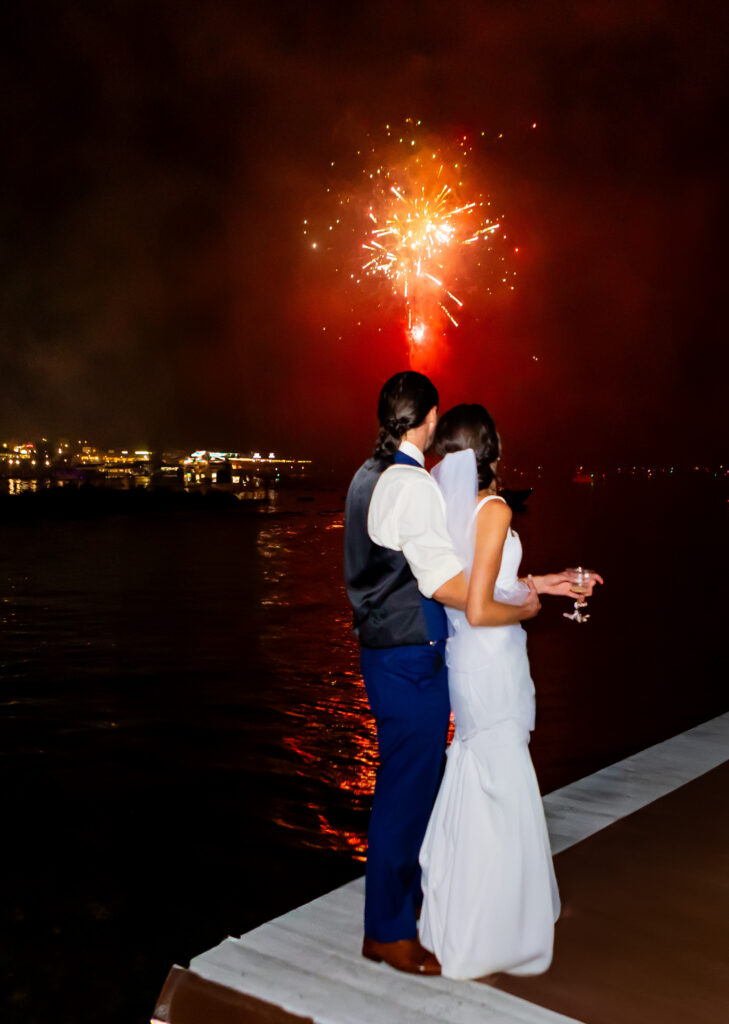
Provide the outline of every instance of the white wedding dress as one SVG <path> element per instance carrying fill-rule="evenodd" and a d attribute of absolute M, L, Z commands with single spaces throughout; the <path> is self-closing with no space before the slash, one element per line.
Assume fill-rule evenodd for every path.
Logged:
<path fill-rule="evenodd" d="M 463 612 L 447 609 L 451 630 L 446 653 L 455 730 L 441 787 L 429 823 L 420 854 L 424 899 L 420 923 L 420 941 L 439 958 L 444 976 L 457 979 L 476 978 L 501 971 L 521 975 L 544 973 L 551 964 L 554 924 L 561 911 L 541 797 L 527 745 L 534 725 L 534 687 L 530 676 L 525 633 L 519 624 L 496 627 L 470 627 Z M 468 570 L 472 564 L 477 512 L 487 500 L 504 500 L 492 495 L 477 503 L 476 456 L 469 450 L 448 455 L 433 471 L 446 497 L 449 531 Z M 510 530 L 506 538 L 494 597 L 512 604 L 522 604 L 527 590 L 516 579 L 523 549 L 517 534 Z"/>

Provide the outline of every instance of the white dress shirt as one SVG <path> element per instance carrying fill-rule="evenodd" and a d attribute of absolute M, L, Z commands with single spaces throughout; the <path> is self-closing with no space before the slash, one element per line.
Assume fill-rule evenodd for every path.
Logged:
<path fill-rule="evenodd" d="M 368 532 L 372 541 L 380 545 L 403 553 L 417 582 L 419 591 L 429 599 L 441 585 L 461 572 L 463 567 L 455 552 L 446 527 L 446 508 L 443 496 L 437 483 L 424 468 L 424 456 L 416 446 L 404 440 L 399 449 L 417 461 L 419 466 L 397 464 L 389 467 L 382 473 L 374 489 L 368 512 Z"/>

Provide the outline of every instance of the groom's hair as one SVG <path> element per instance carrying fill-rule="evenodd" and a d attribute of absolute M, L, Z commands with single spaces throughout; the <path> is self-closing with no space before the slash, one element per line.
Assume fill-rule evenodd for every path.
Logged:
<path fill-rule="evenodd" d="M 410 430 L 421 425 L 430 410 L 439 403 L 438 391 L 428 377 L 415 371 L 403 371 L 392 376 L 383 386 L 380 392 L 378 406 L 378 415 L 380 430 L 374 453 L 375 458 L 392 459 L 399 447 L 402 436 Z"/>
<path fill-rule="evenodd" d="M 495 477 L 491 464 L 500 457 L 500 441 L 493 419 L 485 408 L 478 404 L 460 404 L 447 411 L 440 419 L 437 426 L 434 443 L 436 452 L 442 457 L 450 453 L 472 448 L 476 458 L 479 489 L 488 489 Z"/>

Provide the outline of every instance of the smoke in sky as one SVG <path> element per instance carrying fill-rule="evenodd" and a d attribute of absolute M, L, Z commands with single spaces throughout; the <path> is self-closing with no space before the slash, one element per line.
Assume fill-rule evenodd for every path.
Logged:
<path fill-rule="evenodd" d="M 511 297 L 485 301 L 474 281 L 473 317 L 448 335 L 432 366 L 445 405 L 468 399 L 489 404 L 514 454 L 537 461 L 719 458 L 722 452 L 726 317 L 722 303 L 726 154 L 721 114 L 728 90 L 722 43 L 727 17 L 724 7 L 653 2 L 495 3 L 277 3 L 259 10 L 231 2 L 146 4 L 120 1 L 8 5 L 3 15 L 0 117 L 5 143 L 0 178 L 0 361 L 3 433 L 66 431 L 112 443 L 274 448 L 350 465 L 363 455 L 373 434 L 376 389 L 407 360 L 402 334 L 375 304 L 352 322 L 337 281 L 323 276 L 299 230 L 306 210 L 322 196 L 333 159 L 381 123 L 416 115 L 436 134 L 485 131 L 479 171 L 507 214 L 509 231 L 520 250 L 519 285 Z"/>

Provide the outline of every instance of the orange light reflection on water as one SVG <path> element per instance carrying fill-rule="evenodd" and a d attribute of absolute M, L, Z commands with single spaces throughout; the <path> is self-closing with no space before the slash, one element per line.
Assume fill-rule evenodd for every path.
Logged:
<path fill-rule="evenodd" d="M 287 692 L 286 706 L 277 708 L 290 724 L 282 743 L 294 760 L 293 766 L 288 763 L 281 769 L 290 775 L 292 769 L 306 798 L 299 804 L 283 802 L 273 817 L 274 822 L 297 833 L 297 843 L 346 853 L 358 860 L 365 859 L 367 822 L 377 768 L 377 745 L 375 729 L 359 667 L 359 648 L 352 631 L 350 614 L 343 583 L 341 560 L 341 531 L 344 516 L 339 512 L 296 516 L 283 521 L 267 522 L 258 535 L 259 573 L 263 588 L 261 603 L 266 610 L 266 625 L 260 642 Z M 313 600 L 312 581 L 315 577 L 317 600 Z M 321 593 L 330 595 L 322 604 Z"/>

